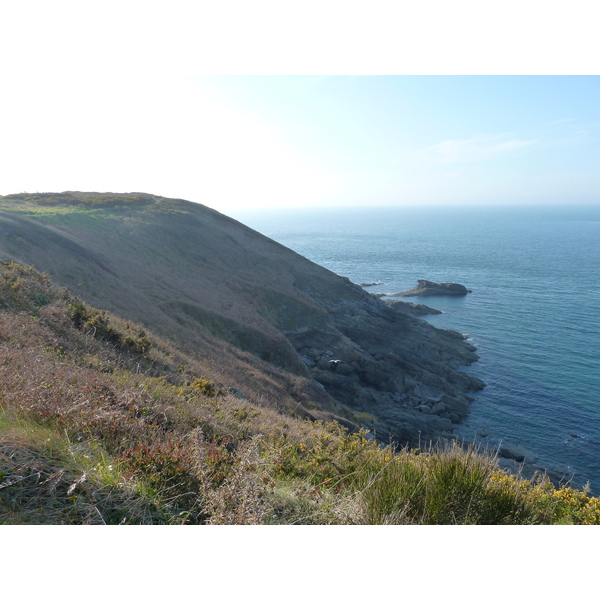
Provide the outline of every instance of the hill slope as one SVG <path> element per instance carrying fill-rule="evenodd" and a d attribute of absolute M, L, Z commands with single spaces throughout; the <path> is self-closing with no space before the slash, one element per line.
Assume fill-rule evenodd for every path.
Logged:
<path fill-rule="evenodd" d="M 368 438 L 365 431 L 349 434 L 337 423 L 301 420 L 242 398 L 205 377 L 205 365 L 130 322 L 80 302 L 66 290 L 53 287 L 47 276 L 13 262 L 0 262 L 0 524 L 263 524 L 457 524 L 600 523 L 600 500 L 566 486 L 556 489 L 542 476 L 531 482 L 499 470 L 496 458 L 453 443 L 423 451 L 383 447 Z"/>
<path fill-rule="evenodd" d="M 169 340 L 202 363 L 214 380 L 238 389 L 251 400 L 266 402 L 312 418 L 337 418 L 351 428 L 350 422 L 375 430 L 380 439 L 410 442 L 449 431 L 469 411 L 469 393 L 483 384 L 456 369 L 477 359 L 472 348 L 459 333 L 440 330 L 369 295 L 364 290 L 229 218 L 198 204 L 143 194 L 105 194 L 70 192 L 59 194 L 19 194 L 0 197 L 0 258 L 34 266 L 87 302 L 138 323 Z"/>

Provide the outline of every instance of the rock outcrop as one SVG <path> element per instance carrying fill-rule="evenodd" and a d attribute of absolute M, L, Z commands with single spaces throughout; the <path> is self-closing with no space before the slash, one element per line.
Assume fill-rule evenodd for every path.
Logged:
<path fill-rule="evenodd" d="M 407 302 L 396 300 L 387 299 L 383 298 L 384 302 L 394 310 L 415 316 L 421 316 L 431 314 L 441 314 L 442 311 L 422 304 L 418 304 L 410 302 Z"/>
<path fill-rule="evenodd" d="M 468 414 L 472 400 L 471 392 L 482 389 L 484 382 L 455 369 L 478 360 L 474 347 L 458 332 L 438 329 L 423 321 L 366 294 L 357 302 L 327 302 L 328 313 L 333 317 L 336 331 L 342 334 L 313 330 L 286 334 L 309 368 L 312 375 L 327 391 L 359 415 L 367 414 L 367 420 L 358 423 L 376 431 L 378 438 L 388 441 L 393 439 L 401 443 L 415 443 L 450 432 Z"/>
<path fill-rule="evenodd" d="M 418 285 L 415 287 L 407 291 L 388 294 L 388 296 L 393 297 L 424 296 L 463 296 L 471 292 L 463 285 L 455 283 L 437 283 L 426 280 L 418 280 Z"/>
<path fill-rule="evenodd" d="M 524 446 L 508 442 L 504 442 L 500 447 L 498 453 L 500 457 L 510 459 L 520 463 L 525 462 L 532 464 L 537 460 L 537 456 L 524 447 Z"/>

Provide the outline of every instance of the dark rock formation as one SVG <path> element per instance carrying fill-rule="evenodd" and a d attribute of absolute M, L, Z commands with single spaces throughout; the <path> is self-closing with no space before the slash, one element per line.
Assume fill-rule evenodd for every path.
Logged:
<path fill-rule="evenodd" d="M 500 447 L 498 453 L 500 457 L 510 459 L 520 463 L 525 462 L 534 464 L 538 457 L 523 446 L 508 442 L 504 442 Z"/>
<path fill-rule="evenodd" d="M 426 296 L 463 296 L 472 291 L 463 286 L 463 285 L 455 283 L 436 283 L 426 280 L 418 280 L 418 285 L 410 290 L 406 291 L 389 294 L 390 297 Z"/>
<path fill-rule="evenodd" d="M 483 387 L 482 381 L 454 369 L 461 365 L 468 365 L 479 358 L 461 333 L 438 329 L 425 322 L 366 294 L 362 298 L 339 303 L 339 298 L 322 299 L 334 321 L 336 330 L 342 334 L 313 330 L 296 337 L 288 333 L 288 338 L 299 352 L 312 375 L 330 394 L 357 413 L 370 415 L 374 419 L 364 425 L 376 430 L 378 439 L 388 441 L 392 439 L 402 443 L 415 443 L 451 432 L 457 423 L 469 413 L 472 397 L 468 394 Z"/>
<path fill-rule="evenodd" d="M 382 281 L 376 281 L 378 282 L 364 283 L 363 283 L 358 284 L 362 287 L 368 287 L 380 285 L 384 285 Z"/>
<path fill-rule="evenodd" d="M 394 310 L 415 316 L 421 316 L 429 314 L 441 314 L 443 311 L 421 304 L 417 304 L 410 302 L 399 301 L 399 300 L 384 299 L 384 302 Z"/>

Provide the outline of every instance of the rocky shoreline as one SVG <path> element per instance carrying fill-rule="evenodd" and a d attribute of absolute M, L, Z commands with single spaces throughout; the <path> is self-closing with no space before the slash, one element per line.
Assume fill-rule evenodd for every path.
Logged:
<path fill-rule="evenodd" d="M 457 369 L 471 364 L 478 359 L 475 348 L 462 333 L 437 328 L 416 316 L 440 312 L 427 306 L 392 300 L 383 300 L 365 292 L 359 296 L 326 305 L 328 312 L 333 318 L 337 332 L 310 328 L 283 332 L 299 353 L 314 379 L 334 398 L 350 408 L 358 425 L 370 429 L 381 442 L 414 445 L 450 435 L 469 412 L 474 398 L 471 394 L 485 386 L 482 381 Z"/>
<path fill-rule="evenodd" d="M 424 315 L 441 314 L 443 311 L 422 304 L 418 304 L 410 302 L 389 299 L 383 298 L 384 302 L 389 306 L 395 310 L 403 312 L 410 315 L 419 317 Z"/>

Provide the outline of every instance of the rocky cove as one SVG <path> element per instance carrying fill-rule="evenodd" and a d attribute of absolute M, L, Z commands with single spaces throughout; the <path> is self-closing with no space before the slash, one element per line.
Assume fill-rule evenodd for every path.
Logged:
<path fill-rule="evenodd" d="M 357 285 L 233 219 L 198 204 L 146 194 L 108 194 L 69 192 L 57 194 L 22 194 L 0 197 L 0 257 L 31 265 L 94 306 L 133 321 L 164 337 L 202 362 L 206 377 L 258 404 L 313 420 L 337 420 L 350 430 L 367 427 L 381 443 L 415 444 L 456 436 L 484 382 L 468 374 L 468 367 L 478 359 L 475 348 L 462 333 L 436 327 L 419 317 L 440 312 L 430 307 L 367 291 L 372 285 Z M 514 470 L 523 467 L 525 475 L 542 468 L 536 456 L 521 446 L 512 448 L 491 433 L 477 436 L 477 442 L 493 451 L 501 450 L 500 465 Z M 464 286 L 419 281 L 416 291 L 438 287 L 438 292 L 469 293 Z M 570 474 L 557 468 L 550 476 L 556 481 L 569 478 Z M 398 295 L 415 295 L 413 289 Z"/>
<path fill-rule="evenodd" d="M 482 389 L 485 383 L 460 369 L 475 362 L 478 357 L 465 335 L 454 331 L 439 329 L 415 316 L 429 307 L 396 301 L 387 301 L 359 292 L 356 298 L 339 301 L 330 298 L 326 304 L 334 326 L 330 330 L 305 328 L 283 332 L 297 350 L 313 377 L 326 391 L 352 410 L 357 417 L 357 425 L 370 429 L 383 442 L 393 441 L 400 444 L 415 444 L 451 434 L 455 427 L 469 412 L 473 392 Z M 358 287 L 346 281 L 347 289 Z"/>

